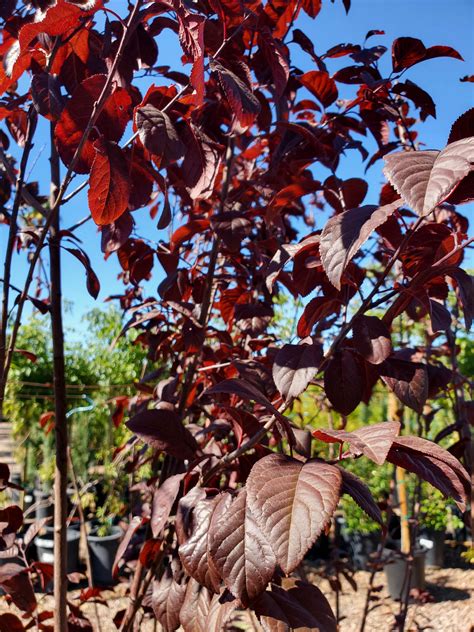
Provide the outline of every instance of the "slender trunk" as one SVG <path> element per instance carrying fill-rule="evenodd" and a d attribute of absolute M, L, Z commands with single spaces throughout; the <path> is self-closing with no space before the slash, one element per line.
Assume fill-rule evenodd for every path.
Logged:
<path fill-rule="evenodd" d="M 59 208 L 54 215 L 50 230 L 49 252 L 50 256 L 50 293 L 53 357 L 55 412 L 55 441 L 56 445 L 55 464 L 54 499 L 54 628 L 56 632 L 67 632 L 67 515 L 67 499 L 68 451 L 67 407 L 66 402 L 64 348 L 64 340 L 62 310 L 61 281 L 60 224 Z M 54 206 L 60 181 L 59 157 L 55 148 L 52 127 L 51 129 L 51 186 L 50 207 Z"/>

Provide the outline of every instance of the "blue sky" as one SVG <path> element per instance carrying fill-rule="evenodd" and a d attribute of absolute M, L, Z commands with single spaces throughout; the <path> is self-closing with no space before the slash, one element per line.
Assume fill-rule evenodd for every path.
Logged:
<path fill-rule="evenodd" d="M 405 76 L 431 94 L 437 106 L 437 119 L 429 117 L 419 129 L 427 148 L 439 148 L 445 145 L 452 122 L 461 114 L 474 105 L 474 83 L 460 83 L 459 77 L 474 73 L 474 1 L 464 0 L 352 0 L 352 8 L 347 17 L 340 0 L 323 0 L 323 7 L 315 22 L 304 16 L 297 25 L 311 38 L 317 53 L 321 54 L 334 45 L 340 43 L 362 44 L 366 33 L 372 29 L 384 30 L 386 35 L 373 37 L 369 43 L 386 45 L 389 50 L 383 58 L 382 68 L 388 71 L 391 67 L 390 50 L 392 40 L 403 35 L 420 38 L 427 47 L 433 45 L 448 45 L 457 49 L 465 59 L 464 63 L 454 59 L 442 58 L 424 62 L 408 70 Z M 66 328 L 80 328 L 81 315 L 93 307 L 102 305 L 106 296 L 121 292 L 123 285 L 116 278 L 120 269 L 114 254 L 105 262 L 100 251 L 100 235 L 91 221 L 76 232 L 81 239 L 101 282 L 101 290 L 98 300 L 94 301 L 85 290 L 85 278 L 82 266 L 66 253 L 64 257 L 64 298 L 74 304 L 73 310 L 68 312 L 65 319 Z M 42 193 L 47 193 L 49 167 L 47 145 L 47 127 L 43 124 L 29 163 L 31 178 L 39 180 Z M 189 67 L 179 68 L 180 51 L 174 37 L 158 38 L 159 52 L 158 64 L 171 66 L 175 69 L 189 71 Z M 86 194 L 80 194 L 62 210 L 62 226 L 68 227 L 89 213 Z M 156 230 L 155 223 L 149 220 L 147 208 L 134 213 L 139 232 L 154 241 L 167 238 L 164 232 Z M 380 185 L 383 181 L 381 170 L 382 163 L 378 162 L 366 174 L 369 184 L 368 202 L 376 202 Z M 364 167 L 356 151 L 342 163 L 340 177 L 364 176 Z M 291 50 L 293 63 L 306 71 L 313 69 L 313 61 L 292 43 Z M 12 282 L 19 285 L 25 272 L 24 252 L 14 258 L 14 272 Z M 328 66 L 331 72 L 351 62 L 349 57 L 329 61 Z M 112 0 L 108 6 L 120 13 L 125 13 L 127 3 L 123 0 Z M 5 249 L 7 226 L 1 225 L 0 230 L 0 249 Z M 148 290 L 154 294 L 159 281 L 155 275 Z M 315 171 L 315 177 L 324 180 L 328 173 L 323 169 Z M 459 209 L 464 213 L 473 213 L 471 205 Z M 317 218 L 317 227 L 321 228 L 326 217 Z M 81 182 L 84 176 L 77 176 L 73 186 Z"/>

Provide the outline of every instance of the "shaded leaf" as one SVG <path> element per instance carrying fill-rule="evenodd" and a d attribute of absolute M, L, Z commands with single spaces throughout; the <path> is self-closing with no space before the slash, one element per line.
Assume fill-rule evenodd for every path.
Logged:
<path fill-rule="evenodd" d="M 152 533 L 155 538 L 159 537 L 168 520 L 170 513 L 175 502 L 180 488 L 181 482 L 186 474 L 175 474 L 166 479 L 154 492 L 151 513 L 151 525 Z"/>
<path fill-rule="evenodd" d="M 180 138 L 173 123 L 168 115 L 149 103 L 136 109 L 135 114 L 135 120 L 141 142 L 149 152 L 163 159 L 162 165 L 165 166 L 180 159 L 185 154 L 185 147 Z"/>
<path fill-rule="evenodd" d="M 163 409 L 150 409 L 139 413 L 130 419 L 126 424 L 130 431 L 134 433 L 147 443 L 156 449 L 164 451 L 173 456 L 179 459 L 193 459 L 198 446 L 195 440 L 189 431 L 183 425 L 175 412 Z"/>
<path fill-rule="evenodd" d="M 304 463 L 283 455 L 271 454 L 259 460 L 253 467 L 247 480 L 247 503 L 258 525 L 275 552 L 277 562 L 285 573 L 289 573 L 296 568 L 330 519 L 338 503 L 342 478 L 338 469 L 330 465 L 317 461 L 308 461 Z"/>
<path fill-rule="evenodd" d="M 182 169 L 183 177 L 188 193 L 192 199 L 206 199 L 212 195 L 215 180 L 217 176 L 222 154 L 222 147 L 207 137 L 194 126 L 190 126 L 185 133 L 182 134 L 182 138 L 186 145 L 186 152 L 182 164 Z"/>
<path fill-rule="evenodd" d="M 132 518 L 118 547 L 115 557 L 112 569 L 112 576 L 116 579 L 118 575 L 119 567 L 119 563 L 124 555 L 134 535 L 139 528 L 143 522 L 143 518 L 137 515 Z"/>
<path fill-rule="evenodd" d="M 369 362 L 373 364 L 380 364 L 391 354 L 392 350 L 390 332 L 387 326 L 378 317 L 362 315 L 355 320 L 353 326 L 353 338 L 354 348 Z"/>
<path fill-rule="evenodd" d="M 238 121 L 242 129 L 246 129 L 251 126 L 260 111 L 260 103 L 256 96 L 252 92 L 250 85 L 235 73 L 221 64 L 221 63 L 211 58 L 210 65 L 212 72 L 216 73 L 225 95 L 229 103 L 232 112 Z M 245 73 L 249 70 L 242 65 Z"/>
<path fill-rule="evenodd" d="M 340 468 L 342 477 L 342 484 L 341 493 L 348 494 L 371 519 L 383 526 L 383 521 L 380 509 L 375 502 L 368 486 L 359 478 L 349 471 L 342 468 Z"/>
<path fill-rule="evenodd" d="M 311 335 L 314 327 L 317 323 L 332 314 L 339 314 L 342 303 L 339 299 L 327 298 L 318 296 L 311 300 L 305 307 L 297 325 L 297 333 L 300 338 L 305 338 Z"/>
<path fill-rule="evenodd" d="M 405 437 L 398 437 L 394 442 L 387 456 L 387 460 L 416 474 L 441 491 L 447 497 L 452 497 L 456 502 L 461 510 L 464 511 L 471 487 L 469 475 L 460 463 L 452 454 L 435 443 L 419 437 L 409 436 Z"/>
<path fill-rule="evenodd" d="M 397 358 L 391 357 L 384 361 L 380 366 L 380 375 L 382 379 L 395 394 L 401 402 L 421 414 L 428 395 L 428 375 L 426 365 L 416 362 L 412 362 Z"/>
<path fill-rule="evenodd" d="M 192 576 L 187 584 L 185 596 L 179 615 L 180 622 L 183 627 L 184 632 L 208 632 L 206 625 L 207 617 L 211 600 L 211 595 L 206 587 L 199 584 Z"/>
<path fill-rule="evenodd" d="M 109 253 L 114 252 L 124 245 L 128 239 L 134 227 L 134 221 L 131 214 L 126 211 L 114 222 L 103 226 L 101 232 L 101 249 L 103 253 Z"/>
<path fill-rule="evenodd" d="M 81 262 L 85 269 L 86 273 L 86 281 L 87 289 L 90 295 L 95 299 L 97 298 L 100 291 L 100 283 L 98 278 L 91 265 L 90 260 L 87 254 L 81 249 L 69 248 L 65 248 L 66 250 Z"/>
<path fill-rule="evenodd" d="M 272 372 L 275 383 L 282 396 L 287 399 L 295 398 L 305 390 L 309 383 L 316 374 L 323 357 L 322 345 L 313 343 L 299 345 L 287 344 L 282 347 L 275 356 Z"/>
<path fill-rule="evenodd" d="M 160 580 L 154 580 L 151 603 L 155 616 L 162 627 L 163 632 L 172 632 L 180 627 L 180 611 L 184 601 L 187 587 L 186 584 L 177 582 L 174 578 L 170 567 L 168 566 Z"/>
<path fill-rule="evenodd" d="M 451 57 L 463 61 L 461 55 L 454 49 L 448 46 L 434 46 L 426 48 L 420 39 L 409 37 L 401 37 L 394 40 L 392 48 L 392 58 L 393 70 L 397 72 L 410 67 L 422 61 L 439 57 Z"/>
<path fill-rule="evenodd" d="M 322 232 L 320 242 L 320 249 L 321 259 L 328 278 L 337 289 L 341 290 L 341 279 L 346 266 L 369 237 L 373 231 L 385 222 L 402 204 L 401 198 L 392 203 L 381 207 L 367 205 L 349 210 L 333 217 L 327 223 Z"/>
<path fill-rule="evenodd" d="M 324 372 L 324 387 L 325 393 L 335 410 L 345 415 L 350 414 L 358 405 L 362 399 L 364 390 L 364 377 L 361 366 L 352 353 L 348 350 L 337 351 L 330 360 Z"/>
<path fill-rule="evenodd" d="M 272 584 L 270 591 L 266 591 L 252 607 L 259 618 L 265 632 L 288 632 L 299 629 L 312 630 L 323 632 L 336 632 L 338 626 L 328 601 L 321 591 L 315 585 L 298 580 L 291 579 L 286 582 L 288 589 Z"/>
<path fill-rule="evenodd" d="M 429 94 L 414 83 L 407 79 L 405 82 L 398 83 L 392 87 L 392 92 L 409 98 L 420 111 L 420 117 L 423 122 L 429 115 L 436 119 L 436 107 L 432 98 Z"/>

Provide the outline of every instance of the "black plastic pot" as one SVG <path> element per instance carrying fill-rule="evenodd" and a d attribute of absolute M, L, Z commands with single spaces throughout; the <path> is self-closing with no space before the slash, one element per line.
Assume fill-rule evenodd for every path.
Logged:
<path fill-rule="evenodd" d="M 36 521 L 38 521 L 44 518 L 48 518 L 53 517 L 54 513 L 54 509 L 50 492 L 46 492 L 42 490 L 36 489 L 33 492 L 36 507 L 35 512 Z"/>
<path fill-rule="evenodd" d="M 372 554 L 376 552 L 380 539 L 380 535 L 376 533 L 365 534 L 356 532 L 346 536 L 349 544 L 349 552 L 355 569 L 360 570 L 364 570 L 368 563 Z"/>
<path fill-rule="evenodd" d="M 425 586 L 425 549 L 419 548 L 414 553 L 413 562 L 409 587 L 408 584 L 408 560 L 398 552 L 387 549 L 384 550 L 385 566 L 385 572 L 387 580 L 389 594 L 393 600 L 403 600 L 408 590 L 408 592 L 414 588 L 423 590 Z"/>
<path fill-rule="evenodd" d="M 38 560 L 41 562 L 54 564 L 54 531 L 52 527 L 47 527 L 44 533 L 36 537 L 35 541 Z M 80 532 L 76 529 L 68 529 L 67 530 L 67 572 L 72 573 L 77 571 L 79 566 L 79 550 Z"/>
<path fill-rule="evenodd" d="M 426 550 L 425 564 L 428 566 L 442 567 L 444 564 L 445 533 L 445 531 L 440 531 L 430 530 L 422 533 L 420 539 L 420 543 Z"/>
<path fill-rule="evenodd" d="M 113 585 L 114 581 L 112 574 L 112 569 L 113 565 L 123 532 L 121 528 L 117 526 L 112 526 L 110 535 L 99 537 L 96 530 L 91 531 L 87 538 L 92 568 L 92 572 L 94 584 L 105 586 Z"/>

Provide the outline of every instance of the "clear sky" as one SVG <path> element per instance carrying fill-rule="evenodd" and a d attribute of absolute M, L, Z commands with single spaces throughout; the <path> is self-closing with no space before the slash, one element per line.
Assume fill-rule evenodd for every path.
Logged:
<path fill-rule="evenodd" d="M 372 37 L 372 45 L 383 44 L 389 49 L 383 58 L 382 68 L 388 71 L 391 67 L 390 48 L 394 38 L 404 36 L 418 37 L 427 45 L 448 45 L 457 49 L 465 59 L 464 63 L 450 58 L 440 58 L 424 62 L 408 70 L 405 76 L 430 93 L 437 106 L 437 119 L 429 118 L 419 127 L 421 138 L 428 148 L 440 148 L 445 145 L 452 122 L 461 114 L 474 105 L 474 83 L 460 83 L 459 78 L 474 73 L 474 0 L 352 0 L 352 8 L 346 17 L 341 0 L 323 0 L 323 7 L 315 22 L 304 16 L 298 25 L 312 39 L 316 52 L 321 54 L 334 45 L 340 43 L 362 44 L 366 33 L 372 29 L 385 30 L 385 35 Z M 66 315 L 66 328 L 80 328 L 80 315 L 95 306 L 103 305 L 104 298 L 111 294 L 120 293 L 123 287 L 116 277 L 120 270 L 115 254 L 105 261 L 100 251 L 100 235 L 91 221 L 77 231 L 101 281 L 101 290 L 98 300 L 94 301 L 86 292 L 84 270 L 78 262 L 65 252 L 64 259 L 64 298 L 74 303 L 74 309 Z M 41 193 L 47 194 L 49 167 L 47 145 L 47 127 L 43 124 L 30 160 L 30 178 L 40 180 Z M 88 214 L 86 194 L 80 194 L 62 210 L 62 226 L 68 227 Z M 173 37 L 158 38 L 159 52 L 158 64 L 171 66 L 177 70 L 176 60 L 180 60 L 180 50 Z M 154 241 L 168 238 L 149 220 L 147 208 L 134 213 L 139 233 Z M 380 161 L 365 174 L 370 184 L 366 202 L 376 203 L 382 178 Z M 364 176 L 364 167 L 356 151 L 343 162 L 339 177 Z M 291 44 L 292 62 L 306 71 L 313 69 L 311 58 L 301 52 L 297 45 Z M 13 284 L 20 284 L 25 270 L 25 255 L 21 253 L 14 258 Z M 331 72 L 351 62 L 349 57 L 327 61 Z M 108 6 L 120 13 L 125 13 L 127 3 L 123 0 L 112 0 Z M 5 248 L 7 227 L 0 224 L 0 250 Z M 154 277 L 148 290 L 154 294 L 159 281 L 155 274 L 159 267 L 156 263 Z M 315 170 L 315 178 L 326 179 L 328 172 Z M 461 212 L 472 215 L 473 205 L 460 207 Z M 318 229 L 323 226 L 325 215 L 316 221 Z M 82 181 L 83 176 L 76 176 L 74 187 Z M 189 65 L 181 70 L 189 72 Z"/>

